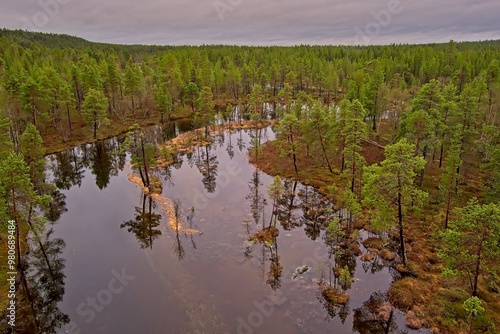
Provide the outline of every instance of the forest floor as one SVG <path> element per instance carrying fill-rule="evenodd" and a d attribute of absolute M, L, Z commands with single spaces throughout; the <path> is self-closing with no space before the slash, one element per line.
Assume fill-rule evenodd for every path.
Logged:
<path fill-rule="evenodd" d="M 427 166 L 424 188 L 430 195 L 430 202 L 421 215 L 409 217 L 409 221 L 405 225 L 405 238 L 407 250 L 408 263 L 406 267 L 394 264 L 396 269 L 401 273 L 403 278 L 393 282 L 388 292 L 391 302 L 407 314 L 407 325 L 412 328 L 428 327 L 434 333 L 468 333 L 468 318 L 462 303 L 469 297 L 466 283 L 460 281 L 444 279 L 442 275 L 443 265 L 438 254 L 437 235 L 443 227 L 443 218 L 442 207 L 439 203 L 439 183 L 442 170 L 436 161 Z M 304 184 L 312 186 L 325 196 L 335 201 L 335 192 L 347 183 L 338 169 L 331 173 L 322 158 L 320 152 L 310 152 L 308 157 L 304 148 L 297 155 L 299 173 L 295 173 L 291 156 L 280 157 L 274 142 L 269 142 L 261 146 L 257 158 L 253 151 L 249 154 L 251 162 L 268 174 L 298 181 Z M 479 294 L 487 313 L 474 319 L 474 329 L 478 332 L 485 332 L 488 327 L 500 328 L 500 306 L 497 293 L 489 291 L 484 279 L 480 281 Z M 466 198 L 478 196 L 481 192 L 478 180 L 478 171 L 470 169 L 464 178 L 468 181 L 462 185 L 461 199 L 454 204 L 464 204 Z M 363 155 L 369 165 L 384 160 L 383 148 L 365 142 Z M 353 225 L 359 228 L 372 229 L 364 212 Z M 375 142 L 382 145 L 389 144 L 382 138 L 374 138 Z M 396 233 L 388 233 L 395 244 L 399 239 Z M 339 166 L 341 161 L 334 159 L 331 165 Z"/>
<path fill-rule="evenodd" d="M 93 132 L 91 128 L 85 124 L 81 118 L 74 117 L 72 121 L 72 135 L 65 139 L 61 133 L 60 129 L 55 129 L 49 124 L 42 126 L 37 126 L 41 134 L 48 154 L 64 151 L 78 145 L 116 136 L 127 132 L 132 125 L 137 124 L 141 127 L 144 127 L 152 125 L 161 124 L 160 115 L 147 115 L 143 117 L 129 117 L 124 120 L 120 120 L 117 116 L 110 117 L 108 124 L 100 127 L 97 132 L 97 138 L 93 138 Z M 178 108 L 172 116 L 169 122 L 192 117 L 192 110 L 189 108 Z M 136 114 L 140 114 L 139 110 Z"/>

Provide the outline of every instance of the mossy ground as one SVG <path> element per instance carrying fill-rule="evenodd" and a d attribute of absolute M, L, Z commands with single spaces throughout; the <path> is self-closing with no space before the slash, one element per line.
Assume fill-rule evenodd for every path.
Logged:
<path fill-rule="evenodd" d="M 58 126 L 55 130 L 51 124 L 41 124 L 37 126 L 41 134 L 48 154 L 63 151 L 71 148 L 77 145 L 94 141 L 97 139 L 103 139 L 112 137 L 127 132 L 132 125 L 137 124 L 142 127 L 151 125 L 160 124 L 160 116 L 156 114 L 154 115 L 146 115 L 145 117 L 127 118 L 123 121 L 114 116 L 110 117 L 108 124 L 100 127 L 97 132 L 97 138 L 94 138 L 92 129 L 84 123 L 82 119 L 78 117 L 74 117 L 72 124 L 72 132 L 68 139 L 63 138 Z M 192 112 L 190 108 L 179 108 L 172 117 L 170 121 L 187 118 L 192 116 Z M 137 115 L 141 114 L 138 110 Z M 67 127 L 66 123 L 64 126 Z"/>
<path fill-rule="evenodd" d="M 439 181 L 444 168 L 440 168 L 437 159 L 427 165 L 423 189 L 429 192 L 430 202 L 424 209 L 423 214 L 411 216 L 405 225 L 405 234 L 409 264 L 405 267 L 399 266 L 405 277 L 392 283 L 389 292 L 390 300 L 408 314 L 408 326 L 424 325 L 436 333 L 464 333 L 468 331 L 468 322 L 463 303 L 469 296 L 466 283 L 459 281 L 448 281 L 442 277 L 443 264 L 437 252 L 440 246 L 436 239 L 437 233 L 443 229 L 443 206 L 440 202 Z M 346 182 L 338 169 L 331 173 L 325 164 L 319 152 L 310 153 L 308 157 L 304 148 L 297 155 L 299 173 L 295 173 L 291 156 L 280 157 L 278 150 L 273 142 L 268 142 L 261 147 L 257 158 L 254 153 L 250 154 L 250 161 L 266 173 L 292 179 L 314 187 L 322 194 L 333 199 L 334 195 L 330 191 L 332 184 L 339 190 Z M 495 328 L 500 329 L 500 311 L 499 294 L 488 290 L 484 279 L 480 279 L 479 295 L 487 312 L 474 320 L 474 329 L 479 332 L 495 333 Z M 482 193 L 479 163 L 471 156 L 466 155 L 459 194 L 453 202 L 454 207 L 462 206 L 472 197 L 476 196 L 480 197 Z M 369 165 L 384 160 L 383 150 L 367 143 L 365 143 L 363 155 Z M 382 144 L 387 144 L 389 139 L 376 137 L 375 141 Z M 340 166 L 339 160 L 332 157 L 335 166 Z M 374 250 L 381 249 L 382 245 L 377 244 Z M 365 224 L 369 230 L 369 222 L 365 221 Z"/>

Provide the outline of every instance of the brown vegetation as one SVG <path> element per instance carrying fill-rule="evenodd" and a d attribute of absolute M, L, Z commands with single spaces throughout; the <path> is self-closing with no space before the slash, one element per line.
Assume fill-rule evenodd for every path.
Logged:
<path fill-rule="evenodd" d="M 426 167 L 426 177 L 423 187 L 430 194 L 430 203 L 424 209 L 424 213 L 412 216 L 406 231 L 408 266 L 396 265 L 397 269 L 404 278 L 393 282 L 388 292 L 390 300 L 394 305 L 408 313 L 407 323 L 410 328 L 428 327 L 435 333 L 458 333 L 467 329 L 467 316 L 462 304 L 469 296 L 466 290 L 457 287 L 458 282 L 448 281 L 443 278 L 442 273 L 443 266 L 437 252 L 439 246 L 436 242 L 436 234 L 442 227 L 442 213 L 435 203 L 440 195 L 438 186 L 442 170 L 438 168 L 438 161 L 434 161 Z M 336 196 L 331 193 L 332 185 L 338 188 L 345 182 L 337 169 L 331 174 L 320 156 L 312 153 L 307 158 L 304 147 L 297 155 L 299 173 L 295 173 L 291 157 L 280 157 L 274 142 L 267 142 L 261 149 L 259 159 L 255 160 L 252 154 L 249 160 L 266 173 L 292 179 L 314 187 L 321 193 L 331 198 Z M 493 323 L 498 327 L 500 323 L 500 303 L 498 303 L 498 294 L 489 289 L 486 281 L 482 279 L 478 293 L 488 314 L 476 320 L 480 329 L 482 323 Z M 482 172 L 472 167 L 480 165 L 470 157 L 466 157 L 466 168 L 467 186 L 461 187 L 461 195 L 456 204 L 465 204 L 466 198 L 481 195 L 480 179 L 483 177 Z M 369 238 L 362 243 L 370 252 L 362 256 L 361 261 L 372 261 L 377 254 L 387 261 L 395 260 L 395 254 L 386 248 L 386 242 L 378 238 Z M 384 160 L 384 153 L 381 148 L 365 142 L 363 155 L 368 165 Z M 363 213 L 353 225 L 362 228 L 371 229 Z M 381 138 L 377 138 L 378 143 L 384 142 Z M 390 234 L 392 240 L 398 236 Z"/>
<path fill-rule="evenodd" d="M 349 295 L 345 293 L 343 293 L 336 289 L 332 288 L 328 288 L 324 290 L 323 289 L 322 294 L 323 298 L 329 303 L 335 305 L 341 305 L 346 304 L 349 300 Z"/>

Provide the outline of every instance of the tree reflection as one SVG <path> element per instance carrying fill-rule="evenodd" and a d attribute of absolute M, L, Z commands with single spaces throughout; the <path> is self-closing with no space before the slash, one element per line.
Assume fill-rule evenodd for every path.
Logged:
<path fill-rule="evenodd" d="M 179 261 L 183 260 L 186 253 L 184 245 L 182 243 L 181 235 L 184 235 L 185 237 L 190 239 L 193 249 L 197 249 L 196 243 L 194 239 L 194 233 L 182 233 L 180 226 L 181 220 L 185 219 L 188 226 L 188 230 L 192 231 L 199 229 L 194 224 L 195 208 L 191 206 L 188 210 L 188 213 L 184 215 L 183 212 L 180 200 L 176 199 L 173 202 L 173 219 L 175 220 L 173 224 L 174 228 L 175 237 L 174 246 L 174 253 L 177 257 Z"/>
<path fill-rule="evenodd" d="M 377 291 L 376 293 L 372 294 L 368 300 L 363 303 L 363 306 L 354 310 L 353 332 L 363 334 L 383 334 L 398 333 L 400 332 L 394 318 L 394 308 L 388 300 L 387 295 Z"/>
<path fill-rule="evenodd" d="M 108 140 L 108 144 L 104 141 L 97 141 L 93 145 L 89 159 L 92 174 L 95 175 L 95 181 L 98 188 L 102 190 L 102 189 L 106 188 L 110 181 L 110 176 L 116 176 L 118 172 L 115 168 L 114 170 L 113 162 L 114 158 L 111 151 L 110 147 Z"/>
<path fill-rule="evenodd" d="M 248 236 L 248 241 L 245 247 L 244 256 L 247 261 L 253 259 L 253 246 L 255 243 L 261 245 L 261 256 L 259 264 L 262 270 L 262 276 L 265 281 L 274 291 L 281 287 L 281 280 L 283 268 L 280 262 L 280 257 L 278 251 L 278 240 L 279 230 L 275 227 L 276 223 L 272 224 L 277 201 L 282 193 L 281 179 L 275 178 L 274 186 L 269 186 L 268 191 L 270 196 L 273 201 L 273 206 L 269 226 L 266 227 L 266 220 L 264 214 L 264 209 L 267 204 L 264 195 L 264 190 L 261 190 L 263 184 L 260 179 L 260 172 L 256 167 L 249 182 L 249 193 L 245 198 L 250 201 L 251 212 L 254 224 L 260 226 L 261 230 L 256 233 L 252 234 L 250 224 L 251 220 L 245 220 L 246 232 Z M 266 276 L 266 261 L 269 261 L 269 270 Z"/>
<path fill-rule="evenodd" d="M 64 294 L 65 276 L 64 272 L 65 266 L 65 261 L 60 255 L 65 246 L 64 240 L 58 238 L 51 239 L 54 230 L 50 229 L 47 232 L 39 234 L 34 232 L 29 241 L 29 246 L 30 252 L 26 259 L 20 266 L 20 282 L 16 297 L 17 302 L 16 306 L 17 310 L 15 333 L 56 333 L 61 327 L 69 322 L 69 317 L 60 311 L 58 304 L 62 299 Z"/>
<path fill-rule="evenodd" d="M 252 153 L 255 157 L 255 161 L 257 161 L 259 155 L 261 143 L 262 129 L 256 129 L 258 128 L 254 129 L 249 132 L 250 142 L 251 151 Z"/>
<path fill-rule="evenodd" d="M 331 203 L 328 201 L 316 191 L 310 187 L 306 186 L 304 190 L 299 191 L 298 196 L 301 199 L 303 215 L 301 218 L 301 225 L 304 224 L 306 235 L 313 240 L 315 240 L 320 236 L 321 232 L 327 226 L 333 215 L 333 209 Z"/>
<path fill-rule="evenodd" d="M 342 277 L 340 278 L 335 272 L 335 266 L 332 266 L 330 259 L 324 263 L 327 270 L 328 280 L 326 280 L 324 271 L 322 271 L 321 278 L 318 284 L 320 289 L 317 297 L 323 306 L 323 308 L 327 311 L 328 319 L 333 319 L 338 315 L 343 325 L 350 312 L 349 297 L 345 291 L 350 288 L 350 284 L 345 284 Z"/>
<path fill-rule="evenodd" d="M 119 228 L 127 228 L 127 231 L 134 234 L 139 242 L 141 249 L 150 248 L 152 249 L 154 240 L 155 240 L 163 233 L 158 229 L 157 229 L 160 224 L 161 215 L 153 212 L 153 201 L 151 197 L 143 194 L 141 194 L 142 200 L 142 207 L 136 207 L 135 209 L 136 213 L 135 218 L 121 224 Z"/>
<path fill-rule="evenodd" d="M 281 287 L 281 279 L 282 275 L 283 267 L 280 263 L 280 258 L 278 252 L 278 247 L 277 238 L 275 237 L 272 244 L 269 248 L 269 258 L 270 264 L 267 281 L 265 282 L 275 291 Z"/>
<path fill-rule="evenodd" d="M 176 124 L 174 123 L 166 123 L 161 126 L 161 143 L 164 143 L 169 140 L 176 137 L 177 135 L 176 130 Z"/>
<path fill-rule="evenodd" d="M 232 143 L 232 137 L 233 135 L 231 131 L 228 134 L 228 143 L 226 147 L 226 151 L 231 159 L 233 159 L 235 153 L 234 151 L 234 147 Z"/>
<path fill-rule="evenodd" d="M 277 236 L 272 236 L 261 238 L 263 233 L 267 233 L 267 228 L 260 231 L 253 235 L 251 235 L 249 226 L 247 224 L 247 229 L 249 241 L 246 245 L 244 251 L 244 255 L 245 259 L 250 261 L 254 259 L 254 253 L 253 249 L 256 244 L 261 246 L 261 250 L 258 262 L 259 267 L 261 271 L 261 276 L 265 281 L 274 291 L 281 288 L 283 268 L 280 261 L 280 257 L 278 251 L 278 240 Z M 266 266 L 268 260 L 269 262 L 269 268 L 266 274 Z"/>
<path fill-rule="evenodd" d="M 260 189 L 263 185 L 260 178 L 260 172 L 258 168 L 254 168 L 251 179 L 248 183 L 249 190 L 249 194 L 245 198 L 250 201 L 250 209 L 254 223 L 257 225 L 260 223 L 260 219 L 262 216 L 262 226 L 265 227 L 264 218 L 264 207 L 266 204 L 266 200 L 264 197 L 264 192 Z"/>
<path fill-rule="evenodd" d="M 302 223 L 298 217 L 294 214 L 294 210 L 298 208 L 297 207 L 295 202 L 297 194 L 297 187 L 298 183 L 296 181 L 284 180 L 284 191 L 282 196 L 278 201 L 277 214 L 277 218 L 283 228 L 284 229 L 289 231 L 301 226 Z"/>
<path fill-rule="evenodd" d="M 67 190 L 76 185 L 80 188 L 84 174 L 84 164 L 82 160 L 75 151 L 75 147 L 71 150 L 65 151 L 54 154 L 51 163 L 51 168 L 54 180 L 54 184 L 61 190 Z"/>
<path fill-rule="evenodd" d="M 328 219 L 329 223 L 324 236 L 324 241 L 328 248 L 328 255 L 330 272 L 334 274 L 334 284 L 335 288 L 340 288 L 345 291 L 350 288 L 357 265 L 357 257 L 360 253 L 360 251 L 356 241 L 352 241 L 347 234 L 341 220 L 331 216 Z"/>
<path fill-rule="evenodd" d="M 373 259 L 369 261 L 369 258 L 365 258 L 367 259 L 362 263 L 363 270 L 367 273 L 374 274 L 382 270 L 385 266 L 384 262 L 378 254 L 379 253 L 375 253 L 374 255 L 373 253 Z"/>
<path fill-rule="evenodd" d="M 66 203 L 65 201 L 66 197 L 64 194 L 57 189 L 54 189 L 50 195 L 51 197 L 51 201 L 48 206 L 48 208 L 42 208 L 45 212 L 45 216 L 49 222 L 55 222 L 59 220 L 63 213 L 67 212 Z"/>
<path fill-rule="evenodd" d="M 351 311 L 350 307 L 349 302 L 348 302 L 344 304 L 338 304 L 327 299 L 322 296 L 321 295 L 320 299 L 324 309 L 327 311 L 328 319 L 333 319 L 338 316 L 341 321 L 342 324 L 344 324 L 347 317 L 350 313 Z"/>
<path fill-rule="evenodd" d="M 240 152 L 246 147 L 246 145 L 245 141 L 242 136 L 243 135 L 243 131 L 240 130 L 239 133 L 239 138 L 237 138 L 237 146 Z"/>
<path fill-rule="evenodd" d="M 211 152 L 211 148 L 210 145 L 207 145 L 202 148 L 197 148 L 197 151 L 195 163 L 197 167 L 202 175 L 202 181 L 205 188 L 208 193 L 214 193 L 216 186 L 216 181 L 218 170 L 218 165 L 219 163 L 215 154 L 216 153 Z"/>
<path fill-rule="evenodd" d="M 174 252 L 178 258 L 179 261 L 183 260 L 185 256 L 185 251 L 184 247 L 181 242 L 180 238 L 179 227 L 181 215 L 181 210 L 180 201 L 176 199 L 173 202 L 174 217 L 172 218 L 175 220 L 174 223 L 175 228 L 174 231 L 176 235 L 174 246 Z"/>

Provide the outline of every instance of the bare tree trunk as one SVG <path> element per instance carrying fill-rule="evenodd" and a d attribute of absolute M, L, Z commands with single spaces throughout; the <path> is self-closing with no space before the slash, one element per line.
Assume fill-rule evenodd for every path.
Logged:
<path fill-rule="evenodd" d="M 151 192 L 150 182 L 146 157 L 145 151 L 143 138 L 141 136 L 141 147 L 143 160 L 143 164 L 145 172 L 145 178 L 147 183 L 146 185 L 149 189 Z"/>
<path fill-rule="evenodd" d="M 398 218 L 400 237 L 400 242 L 401 254 L 404 266 L 408 263 L 407 262 L 405 247 L 404 236 L 403 215 L 402 207 L 403 205 L 402 201 L 401 186 L 401 181 L 399 177 L 398 178 L 398 197 L 397 201 L 398 207 Z"/>

